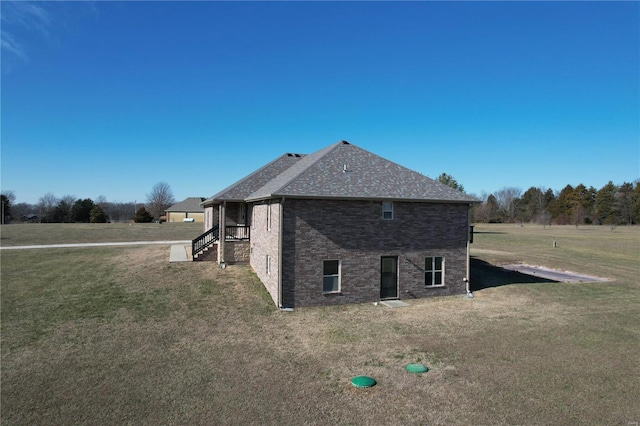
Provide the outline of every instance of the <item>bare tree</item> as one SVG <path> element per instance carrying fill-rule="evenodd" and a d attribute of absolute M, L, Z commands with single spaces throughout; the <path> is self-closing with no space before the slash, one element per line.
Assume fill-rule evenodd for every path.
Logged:
<path fill-rule="evenodd" d="M 577 230 L 580 224 L 581 225 L 585 223 L 585 219 L 587 218 L 587 212 L 583 206 L 579 204 L 573 207 L 572 214 L 572 221 L 573 223 L 576 227 Z"/>
<path fill-rule="evenodd" d="M 3 190 L 1 193 L 1 195 L 5 196 L 6 199 L 12 204 L 14 204 L 16 199 L 16 196 L 14 191 L 12 190 Z"/>
<path fill-rule="evenodd" d="M 514 220 L 515 212 L 517 207 L 517 203 L 521 195 L 522 189 L 515 187 L 505 187 L 495 192 L 494 196 L 501 212 L 506 218 L 508 222 L 512 222 Z"/>
<path fill-rule="evenodd" d="M 536 222 L 543 225 L 543 229 L 547 229 L 546 228 L 547 225 L 551 226 L 551 219 L 552 217 L 550 212 L 546 209 L 543 209 L 535 218 Z"/>
<path fill-rule="evenodd" d="M 53 193 L 49 192 L 41 197 L 40 198 L 37 205 L 38 213 L 42 222 L 48 222 L 52 221 L 53 217 L 52 216 L 55 208 L 58 202 L 58 200 Z"/>
<path fill-rule="evenodd" d="M 72 216 L 72 210 L 73 206 L 76 201 L 75 196 L 70 195 L 66 195 L 59 199 L 57 205 L 54 210 L 54 217 L 53 221 L 58 222 L 67 223 L 71 222 Z"/>
<path fill-rule="evenodd" d="M 154 185 L 150 194 L 147 195 L 147 202 L 149 210 L 155 219 L 158 220 L 163 216 L 166 209 L 176 202 L 170 187 L 166 182 L 161 182 Z"/>
<path fill-rule="evenodd" d="M 124 203 L 120 202 L 110 202 L 106 204 L 106 210 L 103 208 L 108 215 L 110 221 L 115 222 L 129 221 L 133 220 L 135 213 L 135 203 L 133 202 Z"/>
<path fill-rule="evenodd" d="M 96 199 L 95 204 L 100 207 L 106 218 L 108 222 L 109 221 L 111 220 L 111 214 L 110 207 L 112 203 L 109 203 L 107 199 L 104 195 L 101 195 Z"/>
<path fill-rule="evenodd" d="M 22 220 L 22 217 L 27 215 L 34 214 L 37 210 L 37 206 L 22 202 L 24 203 L 18 203 L 12 206 L 11 207 L 11 216 L 13 220 Z"/>

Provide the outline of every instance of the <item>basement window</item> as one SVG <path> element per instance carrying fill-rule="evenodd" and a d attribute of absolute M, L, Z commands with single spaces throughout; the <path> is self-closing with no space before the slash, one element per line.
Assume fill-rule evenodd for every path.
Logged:
<path fill-rule="evenodd" d="M 323 293 L 336 293 L 340 292 L 341 277 L 340 272 L 340 260 L 323 260 Z"/>
<path fill-rule="evenodd" d="M 433 257 L 425 257 L 425 286 L 429 287 L 444 286 L 444 258 L 439 256 Z"/>

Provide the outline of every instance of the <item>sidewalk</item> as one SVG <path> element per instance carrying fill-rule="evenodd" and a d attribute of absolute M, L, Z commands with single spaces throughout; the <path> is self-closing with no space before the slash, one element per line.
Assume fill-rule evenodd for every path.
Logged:
<path fill-rule="evenodd" d="M 177 241 L 149 241 L 127 242 L 118 242 L 96 243 L 84 243 L 62 244 L 40 245 L 16 246 L 4 246 L 0 247 L 0 250 L 10 250 L 33 249 L 60 248 L 72 248 L 89 247 L 112 246 L 121 246 L 144 245 L 170 245 L 174 244 L 191 245 L 191 240 L 179 240 Z"/>
<path fill-rule="evenodd" d="M 190 245 L 184 244 L 175 244 L 171 245 L 170 252 L 170 256 L 169 263 L 178 262 L 188 262 L 192 261 L 190 253 Z"/>

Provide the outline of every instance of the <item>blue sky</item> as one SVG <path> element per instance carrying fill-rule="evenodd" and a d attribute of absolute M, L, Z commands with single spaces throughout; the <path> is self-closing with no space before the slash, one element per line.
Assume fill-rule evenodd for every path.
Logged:
<path fill-rule="evenodd" d="M 189 196 L 210 196 L 284 152 L 309 153 L 343 139 L 435 179 L 442 171 L 452 175 L 471 193 L 492 192 L 506 186 L 541 186 L 557 190 L 580 183 L 600 188 L 610 180 L 618 184 L 640 178 L 640 3 L 636 2 L 403 2 L 93 2 L 2 2 L 1 190 L 14 190 L 18 202 L 34 203 L 45 193 L 95 199 L 102 194 L 110 201 L 142 201 L 156 182 L 168 182 L 178 201 Z"/>

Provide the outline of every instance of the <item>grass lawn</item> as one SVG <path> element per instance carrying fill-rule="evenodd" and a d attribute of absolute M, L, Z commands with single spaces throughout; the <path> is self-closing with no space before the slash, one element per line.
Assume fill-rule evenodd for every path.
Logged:
<path fill-rule="evenodd" d="M 299 309 L 292 313 L 278 312 L 258 279 L 248 266 L 232 265 L 223 270 L 208 262 L 169 264 L 167 246 L 111 247 L 1 251 L 1 424 L 168 424 L 629 424 L 640 420 L 640 328 L 640 228 L 594 228 L 479 225 L 471 253 L 479 261 L 496 264 L 522 262 L 606 277 L 611 281 L 599 283 L 534 283 L 486 284 L 470 299 L 463 296 L 412 300 L 409 308 L 393 309 L 367 304 L 340 307 Z M 370 389 L 355 389 L 349 379 L 362 374 L 374 377 L 379 383 Z M 406 373 L 403 366 L 412 362 L 426 363 L 431 371 L 421 375 Z M 85 237 L 66 235 L 73 242 Z M 15 237 L 13 245 L 26 244 Z"/>
<path fill-rule="evenodd" d="M 179 240 L 190 240 L 195 238 L 203 232 L 203 223 L 143 223 L 71 224 L 36 224 L 17 224 L 1 225 L 0 230 L 0 246 L 63 244 L 106 242 L 115 242 Z"/>

